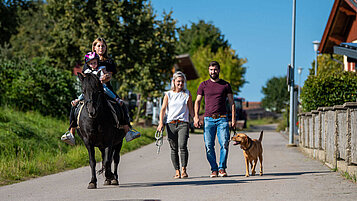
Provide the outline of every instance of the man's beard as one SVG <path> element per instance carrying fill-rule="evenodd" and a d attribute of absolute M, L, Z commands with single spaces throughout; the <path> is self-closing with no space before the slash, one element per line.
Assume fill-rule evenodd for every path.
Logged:
<path fill-rule="evenodd" d="M 217 73 L 213 73 L 215 74 L 210 74 L 210 78 L 214 80 L 218 79 L 219 78 L 219 74 Z"/>

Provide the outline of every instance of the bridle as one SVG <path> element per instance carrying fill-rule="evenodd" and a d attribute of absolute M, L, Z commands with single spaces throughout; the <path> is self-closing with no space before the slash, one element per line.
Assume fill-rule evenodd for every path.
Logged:
<path fill-rule="evenodd" d="M 100 91 L 95 94 L 99 94 L 96 96 L 96 100 L 94 103 L 93 99 L 86 99 L 84 100 L 84 104 L 88 113 L 89 117 L 92 118 L 92 119 L 97 117 L 99 112 L 101 111 L 101 109 L 102 105 L 100 101 L 101 101 L 101 97 L 103 96 L 103 92 L 101 91 Z M 90 114 L 88 107 L 88 103 L 92 103 L 92 105 L 94 108 L 95 112 L 94 116 Z"/>

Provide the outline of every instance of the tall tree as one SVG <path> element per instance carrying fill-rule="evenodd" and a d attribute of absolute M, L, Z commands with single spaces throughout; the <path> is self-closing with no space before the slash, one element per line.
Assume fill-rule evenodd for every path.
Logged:
<path fill-rule="evenodd" d="M 282 109 L 286 108 L 287 105 L 289 100 L 289 95 L 286 77 L 273 77 L 267 81 L 266 86 L 262 86 L 262 93 L 264 94 L 264 98 L 262 100 L 262 106 L 265 108 L 275 112 L 281 113 Z"/>
<path fill-rule="evenodd" d="M 246 82 L 244 77 L 246 69 L 243 65 L 248 61 L 242 58 L 238 58 L 238 56 L 235 51 L 229 48 L 224 48 L 222 47 L 218 49 L 216 53 L 211 52 L 211 48 L 209 47 L 200 47 L 195 53 L 192 57 L 192 60 L 198 73 L 200 77 L 198 79 L 187 82 L 187 87 L 192 93 L 194 100 L 196 97 L 196 92 L 199 85 L 202 81 L 209 79 L 208 66 L 209 63 L 214 60 L 220 62 L 221 69 L 220 78 L 228 81 L 231 85 L 234 94 L 240 93 L 240 89 Z"/>
<path fill-rule="evenodd" d="M 97 1 L 93 0 L 84 1 L 76 0 L 61 0 L 59 1 L 49 0 L 47 8 L 48 13 L 51 18 L 54 28 L 51 34 L 53 38 L 53 44 L 49 49 L 51 58 L 52 58 L 65 68 L 71 68 L 80 60 L 85 52 L 90 50 L 91 42 L 97 37 L 104 37 L 107 41 L 109 52 L 118 64 L 119 72 L 116 77 L 120 84 L 119 92 L 124 92 L 129 90 L 139 92 L 145 97 L 149 94 L 156 95 L 165 88 L 160 80 L 168 80 L 169 74 L 174 62 L 174 54 L 176 41 L 175 34 L 175 23 L 170 14 L 164 14 L 163 20 L 157 20 L 150 3 L 144 0 L 124 0 L 120 1 L 108 0 L 101 0 Z"/>
<path fill-rule="evenodd" d="M 0 15 L 1 13 L 0 22 L 0 46 L 2 46 L 6 43 L 8 43 L 12 35 L 16 34 L 17 32 L 17 28 L 19 25 L 19 16 L 18 12 L 22 10 L 25 10 L 32 7 L 32 1 L 20 0 L 0 0 Z"/>
<path fill-rule="evenodd" d="M 330 54 L 322 54 L 318 56 L 318 60 L 317 73 L 319 75 L 328 75 L 332 74 L 336 72 L 342 72 L 344 71 L 343 60 L 343 56 L 341 55 L 333 54 L 333 56 L 332 58 Z M 312 68 L 310 69 L 309 70 L 310 75 L 314 76 L 315 74 L 315 62 L 317 61 L 313 61 L 311 65 L 312 65 Z"/>
<path fill-rule="evenodd" d="M 90 50 L 91 41 L 95 38 L 97 27 L 93 20 L 95 17 L 96 12 L 93 12 L 97 1 L 93 0 L 84 1 L 78 0 L 47 0 L 46 13 L 50 20 L 50 23 L 53 24 L 53 28 L 50 34 L 52 40 L 48 48 L 48 53 L 54 64 L 59 67 L 67 69 L 72 69 L 76 64 L 80 63 L 85 52 Z M 83 48 L 84 45 L 87 48 Z"/>
<path fill-rule="evenodd" d="M 247 69 L 243 66 L 247 61 L 247 59 L 238 57 L 236 51 L 231 48 L 228 42 L 224 37 L 219 28 L 216 27 L 212 24 L 201 20 L 197 23 L 192 23 L 190 28 L 186 25 L 184 26 L 178 31 L 179 35 L 179 39 L 177 47 L 177 53 L 180 54 L 188 53 L 191 55 L 193 63 L 199 75 L 199 79 L 188 81 L 187 85 L 192 94 L 194 100 L 196 97 L 196 91 L 200 82 L 209 79 L 208 66 L 209 62 L 215 60 L 221 64 L 221 72 L 220 77 L 230 82 L 233 90 L 236 95 L 239 92 L 241 87 L 246 83 L 244 76 Z"/>
<path fill-rule="evenodd" d="M 19 11 L 19 16 L 20 24 L 17 29 L 18 31 L 17 35 L 12 35 L 10 41 L 12 48 L 13 54 L 16 56 L 22 56 L 26 58 L 31 59 L 34 57 L 42 57 L 47 56 L 47 48 L 51 39 L 49 35 L 50 31 L 53 26 L 45 15 L 44 10 L 44 4 L 41 0 L 37 2 L 33 2 L 33 7 L 27 10 L 23 10 Z"/>
<path fill-rule="evenodd" d="M 179 29 L 179 42 L 177 48 L 177 54 L 183 54 L 188 53 L 192 55 L 197 51 L 199 47 L 203 46 L 204 47 L 209 46 L 212 52 L 217 52 L 220 47 L 226 48 L 230 47 L 227 40 L 225 40 L 223 35 L 220 30 L 211 23 L 207 23 L 203 20 L 201 20 L 197 23 L 192 23 L 190 28 L 186 25 Z"/>

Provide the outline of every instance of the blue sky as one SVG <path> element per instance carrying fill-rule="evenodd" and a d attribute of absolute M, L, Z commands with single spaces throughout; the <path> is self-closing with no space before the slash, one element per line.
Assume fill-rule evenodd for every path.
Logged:
<path fill-rule="evenodd" d="M 193 22 L 196 23 L 200 20 L 204 20 L 213 24 L 220 29 L 222 33 L 237 53 L 240 58 L 247 58 L 248 62 L 244 65 L 247 67 L 246 79 L 249 83 L 244 85 L 239 96 L 246 98 L 247 101 L 261 101 L 264 95 L 260 92 L 262 88 L 271 77 L 285 76 L 287 71 L 287 67 L 291 60 L 292 17 L 292 0 L 253 1 L 245 0 L 222 0 L 218 1 L 210 0 L 152 0 L 152 5 L 158 16 L 162 16 L 163 11 L 173 11 L 173 16 L 177 21 L 177 26 L 189 25 Z M 302 67 L 301 84 L 307 79 L 308 71 L 315 57 L 312 41 L 318 40 L 320 41 L 334 2 L 333 0 L 296 0 L 296 20 L 295 79 L 295 83 L 299 85 L 299 77 L 297 71 L 297 67 Z"/>

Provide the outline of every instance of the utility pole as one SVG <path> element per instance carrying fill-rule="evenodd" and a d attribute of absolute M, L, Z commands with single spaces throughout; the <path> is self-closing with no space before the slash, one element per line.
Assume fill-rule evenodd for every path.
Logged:
<path fill-rule="evenodd" d="M 315 63 L 315 77 L 317 74 L 317 69 L 318 61 L 317 63 L 318 59 L 317 61 L 318 57 L 318 50 L 320 42 L 320 41 L 315 40 L 314 42 L 313 40 L 313 45 L 315 53 L 316 58 Z"/>
<path fill-rule="evenodd" d="M 293 5 L 292 24 L 292 35 L 291 54 L 291 68 L 292 66 L 291 73 L 290 92 L 290 109 L 289 114 L 290 112 L 289 133 L 289 142 L 288 146 L 296 146 L 294 143 L 295 118 L 294 113 L 295 113 L 294 96 L 294 88 L 295 84 L 294 80 L 295 62 L 295 34 L 296 10 L 296 0 L 293 0 Z"/>

